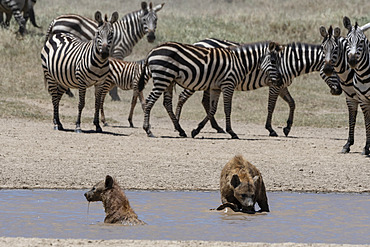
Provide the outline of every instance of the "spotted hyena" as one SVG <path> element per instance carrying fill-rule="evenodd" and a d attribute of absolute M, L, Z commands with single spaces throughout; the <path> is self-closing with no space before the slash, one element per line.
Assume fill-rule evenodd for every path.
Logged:
<path fill-rule="evenodd" d="M 255 206 L 256 201 L 261 209 L 259 212 L 269 212 L 268 198 L 267 199 L 265 186 L 260 172 L 256 167 L 246 160 L 241 155 L 237 155 L 226 164 L 221 173 L 220 182 L 220 188 L 222 205 L 217 208 L 219 210 L 229 207 L 236 211 L 241 211 L 249 213 L 255 213 L 254 204 Z"/>
<path fill-rule="evenodd" d="M 104 220 L 104 223 L 131 225 L 145 224 L 143 221 L 139 220 L 137 215 L 131 207 L 127 198 L 124 192 L 120 187 L 116 181 L 111 176 L 107 175 L 105 180 L 99 182 L 89 191 L 84 194 L 88 202 L 102 201 L 105 210 L 106 216 Z"/>

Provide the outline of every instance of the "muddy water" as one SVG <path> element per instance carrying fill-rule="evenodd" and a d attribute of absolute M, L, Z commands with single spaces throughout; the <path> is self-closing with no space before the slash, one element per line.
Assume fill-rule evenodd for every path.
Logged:
<path fill-rule="evenodd" d="M 268 194 L 271 212 L 266 214 L 249 215 L 240 213 L 228 213 L 208 210 L 218 206 L 220 202 L 219 192 L 169 192 L 147 191 L 130 191 L 126 192 L 132 206 L 142 220 L 149 224 L 145 226 L 129 226 L 103 225 L 104 211 L 100 202 L 90 204 L 88 213 L 88 204 L 83 196 L 84 191 L 74 190 L 0 190 L 0 236 L 17 237 L 111 239 L 151 239 L 174 240 L 208 240 L 258 242 L 347 243 L 352 244 L 370 244 L 370 194 L 322 194 L 277 192 Z"/>

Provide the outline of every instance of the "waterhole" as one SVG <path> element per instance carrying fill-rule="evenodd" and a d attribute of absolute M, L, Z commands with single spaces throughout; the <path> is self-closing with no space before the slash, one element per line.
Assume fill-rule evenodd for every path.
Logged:
<path fill-rule="evenodd" d="M 182 192 L 160 191 L 125 191 L 132 206 L 141 219 L 149 225 L 142 226 L 129 226 L 109 225 L 103 224 L 105 213 L 101 202 L 90 203 L 89 208 L 81 190 L 0 190 L 0 236 L 5 237 L 73 238 L 96 239 L 135 239 L 158 240 L 200 240 L 254 242 L 338 243 L 343 244 L 370 244 L 370 194 L 338 194 L 332 193 L 324 194 L 304 193 L 270 192 L 268 196 L 271 212 L 253 215 L 215 211 L 209 209 L 216 208 L 220 203 L 220 197 L 219 192 Z"/>

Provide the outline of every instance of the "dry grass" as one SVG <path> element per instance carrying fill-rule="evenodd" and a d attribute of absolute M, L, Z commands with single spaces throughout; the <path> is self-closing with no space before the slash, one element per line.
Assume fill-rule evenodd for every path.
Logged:
<path fill-rule="evenodd" d="M 157 40 L 151 45 L 144 39 L 137 45 L 128 60 L 136 60 L 144 58 L 148 51 L 156 45 L 166 41 L 176 41 L 190 43 L 209 37 L 213 37 L 241 42 L 250 42 L 268 40 L 273 40 L 283 43 L 292 42 L 321 43 L 318 28 L 322 25 L 327 26 L 332 25 L 342 27 L 342 17 L 346 15 L 362 24 L 369 22 L 370 18 L 366 10 L 370 9 L 370 2 L 357 0 L 351 1 L 325 1 L 263 0 L 235 0 L 231 1 L 217 0 L 193 1 L 169 0 L 158 14 Z M 0 30 L 0 118 L 16 117 L 40 120 L 52 119 L 52 107 L 50 97 L 45 90 L 40 58 L 40 52 L 44 39 L 44 34 L 51 20 L 61 14 L 74 13 L 92 17 L 96 9 L 109 14 L 116 10 L 120 16 L 140 8 L 140 1 L 118 0 L 103 1 L 91 0 L 71 1 L 73 0 L 57 1 L 39 0 L 35 6 L 36 20 L 43 29 L 37 29 L 28 24 L 29 34 L 22 40 L 16 39 L 14 32 L 18 29 L 13 19 L 9 30 Z M 326 85 L 317 74 L 297 77 L 289 89 L 296 102 L 296 116 L 294 125 L 303 126 L 328 127 L 347 126 L 348 116 L 344 96 L 331 96 Z M 267 113 L 268 88 L 263 88 L 250 92 L 237 92 L 234 97 L 232 120 L 264 124 Z M 106 101 L 106 113 L 110 121 L 121 121 L 120 114 L 126 116 L 131 98 L 131 92 L 119 92 L 123 102 Z M 197 93 L 185 105 L 182 117 L 188 119 L 199 120 L 205 115 L 200 106 L 201 94 Z M 73 121 L 77 112 L 77 99 L 63 97 L 61 107 L 62 121 Z M 286 103 L 279 99 L 274 116 L 273 125 L 284 126 L 288 115 L 288 108 Z M 91 121 L 93 109 L 93 90 L 88 91 L 87 102 L 83 115 L 83 121 Z M 168 117 L 159 101 L 153 109 L 153 114 L 158 117 Z M 220 109 L 216 115 L 217 119 L 223 119 L 222 101 L 220 101 Z M 358 125 L 363 125 L 363 116 L 359 114 Z M 138 106 L 135 114 L 143 114 Z M 146 95 L 150 89 L 150 85 L 146 90 Z M 182 88 L 177 88 L 178 94 Z"/>

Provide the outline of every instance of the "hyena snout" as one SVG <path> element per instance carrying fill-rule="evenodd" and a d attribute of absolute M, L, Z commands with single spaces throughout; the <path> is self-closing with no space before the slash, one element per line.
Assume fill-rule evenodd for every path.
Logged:
<path fill-rule="evenodd" d="M 85 193 L 84 194 L 84 195 L 87 201 L 92 202 L 98 201 L 102 201 L 101 194 L 99 193 L 97 193 L 93 191 L 89 191 Z"/>

